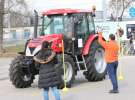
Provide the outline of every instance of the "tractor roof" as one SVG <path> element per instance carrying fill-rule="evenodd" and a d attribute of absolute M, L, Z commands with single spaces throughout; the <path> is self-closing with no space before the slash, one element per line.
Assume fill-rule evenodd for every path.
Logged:
<path fill-rule="evenodd" d="M 77 9 L 65 8 L 67 9 L 57 9 L 45 10 L 47 11 L 43 12 L 43 15 L 51 15 L 64 14 L 71 14 L 76 13 L 87 12 L 91 12 L 91 10 Z"/>

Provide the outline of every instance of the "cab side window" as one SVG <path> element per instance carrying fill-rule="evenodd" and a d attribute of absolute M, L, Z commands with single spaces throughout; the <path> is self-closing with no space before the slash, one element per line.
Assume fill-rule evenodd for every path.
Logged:
<path fill-rule="evenodd" d="M 88 34 L 95 32 L 95 27 L 93 18 L 90 14 L 86 17 L 88 18 L 89 26 L 89 31 L 90 33 Z"/>
<path fill-rule="evenodd" d="M 78 35 L 85 35 L 85 34 L 87 31 L 87 26 L 85 16 L 83 15 L 84 16 L 79 16 L 79 17 L 76 23 L 75 24 L 75 30 Z"/>

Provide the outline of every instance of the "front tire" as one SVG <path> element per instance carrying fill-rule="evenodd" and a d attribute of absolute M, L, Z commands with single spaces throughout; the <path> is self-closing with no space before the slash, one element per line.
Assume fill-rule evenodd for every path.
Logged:
<path fill-rule="evenodd" d="M 90 81 L 100 81 L 104 79 L 106 74 L 106 63 L 104 57 L 104 50 L 98 42 L 96 39 L 95 42 L 94 40 L 90 48 L 88 56 L 86 58 L 86 64 L 88 71 L 84 73 L 87 80 Z"/>
<path fill-rule="evenodd" d="M 23 66 L 23 61 L 25 58 L 25 56 L 21 55 L 20 55 L 16 57 L 12 62 L 10 66 L 9 71 L 10 80 L 11 80 L 13 85 L 17 88 L 26 88 L 31 86 L 31 83 L 33 83 L 34 77 L 35 76 L 31 73 L 26 73 L 28 74 L 24 73 L 24 70 L 27 70 L 27 68 L 23 68 L 24 64 Z"/>
<path fill-rule="evenodd" d="M 71 87 L 75 79 L 75 64 L 72 57 L 69 55 L 65 54 L 64 56 L 65 58 L 64 62 L 65 61 L 66 72 L 65 76 L 66 76 L 65 80 L 66 78 L 65 82 L 66 80 L 66 85 L 69 89 Z M 57 67 L 58 66 L 59 66 L 58 71 L 59 69 L 59 73 L 61 73 L 62 82 L 59 87 L 59 88 L 63 88 L 64 86 L 64 72 L 62 59 L 62 55 L 59 55 L 58 58 L 59 59 Z"/>

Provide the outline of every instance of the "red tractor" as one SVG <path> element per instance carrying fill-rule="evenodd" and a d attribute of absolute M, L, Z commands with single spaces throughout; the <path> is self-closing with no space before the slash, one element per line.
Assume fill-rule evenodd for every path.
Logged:
<path fill-rule="evenodd" d="M 10 79 L 15 87 L 20 88 L 25 88 L 30 86 L 33 82 L 34 78 L 39 72 L 40 64 L 35 62 L 33 59 L 34 56 L 37 55 L 41 48 L 43 41 L 47 41 L 51 42 L 51 47 L 53 51 L 55 51 L 59 60 L 59 63 L 53 66 L 61 66 L 59 70 L 63 79 L 63 75 L 62 54 L 62 39 L 64 42 L 64 53 L 65 57 L 64 58 L 66 69 L 66 79 L 67 87 L 71 87 L 75 79 L 75 75 L 77 75 L 77 71 L 81 71 L 82 70 L 85 77 L 88 81 L 100 81 L 104 79 L 106 74 L 106 64 L 104 58 L 104 50 L 98 42 L 98 37 L 95 31 L 94 21 L 93 16 L 94 18 L 94 13 L 88 10 L 72 9 L 53 9 L 44 12 L 42 18 L 42 29 L 41 36 L 38 37 L 30 40 L 26 43 L 25 50 L 26 51 L 22 53 L 13 60 L 10 66 Z M 61 83 L 61 86 L 63 86 L 63 83 Z"/>

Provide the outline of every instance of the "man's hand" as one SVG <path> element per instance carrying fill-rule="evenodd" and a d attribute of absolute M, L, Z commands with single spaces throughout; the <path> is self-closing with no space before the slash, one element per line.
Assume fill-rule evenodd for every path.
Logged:
<path fill-rule="evenodd" d="M 100 38 L 102 38 L 102 34 L 104 34 L 102 32 L 98 32 L 99 39 Z"/>
<path fill-rule="evenodd" d="M 102 26 L 97 26 L 97 33 L 102 32 L 103 32 L 103 30 Z"/>
<path fill-rule="evenodd" d="M 101 32 L 99 32 L 97 33 L 102 35 L 104 33 Z"/>

